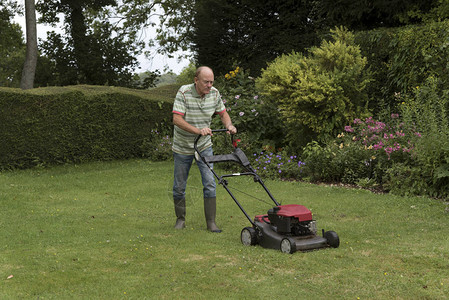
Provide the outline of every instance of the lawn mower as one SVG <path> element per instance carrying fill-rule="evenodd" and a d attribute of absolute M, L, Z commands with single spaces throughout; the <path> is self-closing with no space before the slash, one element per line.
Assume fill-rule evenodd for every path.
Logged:
<path fill-rule="evenodd" d="M 337 233 L 333 231 L 326 231 L 322 230 L 322 236 L 317 235 L 317 229 L 316 222 L 312 217 L 312 212 L 303 205 L 293 204 L 281 205 L 273 196 L 255 170 L 251 165 L 246 155 L 235 143 L 233 135 L 231 135 L 231 141 L 234 151 L 230 154 L 207 156 L 203 156 L 197 148 L 197 144 L 202 135 L 198 135 L 194 142 L 195 156 L 197 160 L 201 160 L 206 164 L 217 179 L 219 184 L 223 186 L 252 225 L 251 227 L 245 227 L 241 232 L 241 242 L 247 246 L 259 245 L 265 248 L 277 249 L 283 252 L 292 254 L 297 251 L 308 251 L 321 248 L 331 247 L 335 248 L 339 247 L 340 242 Z M 237 176 L 252 176 L 255 182 L 259 183 L 267 193 L 270 199 L 274 202 L 275 206 L 268 210 L 267 214 L 256 215 L 254 219 L 250 217 L 230 190 L 226 178 Z M 212 163 L 234 162 L 242 166 L 244 172 L 239 173 L 227 174 L 219 176 L 212 167 Z M 211 130 L 214 133 L 223 133 L 228 131 L 226 129 Z"/>

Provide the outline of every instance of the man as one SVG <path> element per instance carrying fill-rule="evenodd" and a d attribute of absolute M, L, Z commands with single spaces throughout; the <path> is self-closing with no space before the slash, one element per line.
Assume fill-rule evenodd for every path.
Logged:
<path fill-rule="evenodd" d="M 212 117 L 215 113 L 219 115 L 224 126 L 231 134 L 235 134 L 237 131 L 233 125 L 224 105 L 218 90 L 213 87 L 214 79 L 214 72 L 208 67 L 203 66 L 197 69 L 193 84 L 185 85 L 180 88 L 175 99 L 173 109 L 174 137 L 173 145 L 172 149 L 174 154 L 174 178 L 173 193 L 175 212 L 177 218 L 175 228 L 180 229 L 185 228 L 185 217 L 186 213 L 185 196 L 186 184 L 190 168 L 194 158 L 194 140 L 199 135 L 203 136 L 198 142 L 198 149 L 204 157 L 213 155 L 211 138 L 212 134 L 210 127 Z M 215 179 L 212 173 L 206 165 L 200 161 L 196 161 L 201 174 L 203 187 L 204 211 L 208 231 L 220 233 L 221 231 L 215 223 L 216 209 L 216 188 Z"/>

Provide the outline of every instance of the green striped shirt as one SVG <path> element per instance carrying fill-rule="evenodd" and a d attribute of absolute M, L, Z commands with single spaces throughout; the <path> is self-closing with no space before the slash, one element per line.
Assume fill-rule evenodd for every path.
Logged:
<path fill-rule="evenodd" d="M 220 114 L 224 112 L 225 108 L 219 92 L 216 88 L 212 87 L 210 93 L 200 97 L 195 88 L 195 84 L 189 84 L 181 87 L 176 95 L 173 107 L 173 112 L 182 116 L 186 122 L 195 127 L 201 129 L 210 126 L 213 114 Z M 179 154 L 189 155 L 194 154 L 194 141 L 197 135 L 188 132 L 174 125 L 174 137 L 172 149 L 175 152 Z M 203 136 L 198 143 L 198 149 L 201 151 L 213 145 L 212 144 L 210 136 Z"/>

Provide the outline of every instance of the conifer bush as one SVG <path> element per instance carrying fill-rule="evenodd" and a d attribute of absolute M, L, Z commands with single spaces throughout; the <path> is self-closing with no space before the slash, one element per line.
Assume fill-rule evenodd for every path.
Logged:
<path fill-rule="evenodd" d="M 282 118 L 285 123 L 289 142 L 299 148 L 314 138 L 323 141 L 331 136 L 335 136 L 340 130 L 357 116 L 363 116 L 367 115 L 368 98 L 365 88 L 370 79 L 368 73 L 365 69 L 368 60 L 361 55 L 360 48 L 354 43 L 354 35 L 342 27 L 331 31 L 332 41 L 322 41 L 321 47 L 312 47 L 307 55 L 294 52 L 288 55 L 282 55 L 268 65 L 257 82 L 257 86 L 274 104 L 279 106 Z"/>

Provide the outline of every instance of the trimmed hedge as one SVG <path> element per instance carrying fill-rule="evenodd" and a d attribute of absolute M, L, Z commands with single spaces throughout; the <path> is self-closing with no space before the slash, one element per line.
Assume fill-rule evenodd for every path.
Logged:
<path fill-rule="evenodd" d="M 169 134 L 172 126 L 171 117 L 172 105 L 178 86 L 165 86 L 161 88 L 145 91 L 112 87 L 79 85 L 79 86 L 41 88 L 24 91 L 18 89 L 0 88 L 0 170 L 18 168 L 27 168 L 41 165 L 82 162 L 96 160 L 124 159 L 136 157 L 145 157 L 154 137 L 151 133 L 154 129 Z"/>

